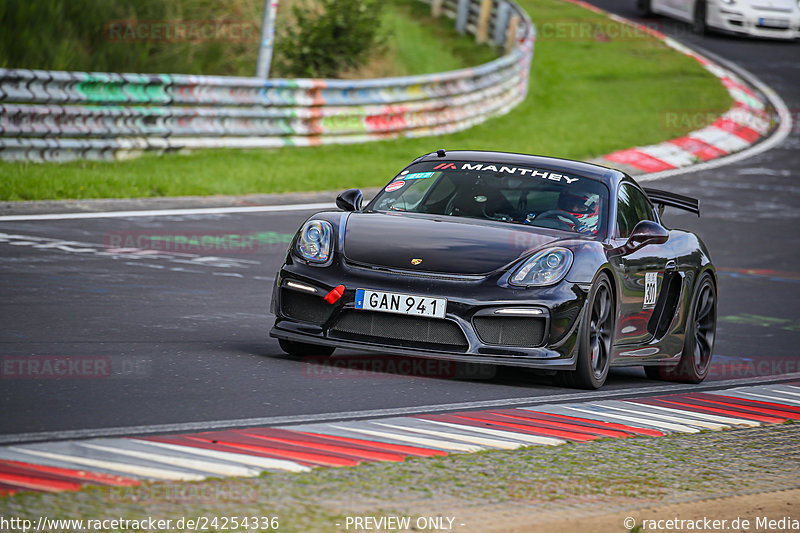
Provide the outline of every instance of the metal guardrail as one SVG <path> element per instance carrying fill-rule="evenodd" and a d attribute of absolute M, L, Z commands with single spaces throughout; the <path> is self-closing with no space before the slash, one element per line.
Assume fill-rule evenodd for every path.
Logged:
<path fill-rule="evenodd" d="M 459 31 L 475 34 L 477 42 L 489 42 L 506 47 L 506 54 L 494 61 L 472 68 L 427 75 L 365 80 L 283 79 L 157 74 L 126 74 L 0 69 L 0 158 L 8 160 L 61 161 L 84 158 L 107 159 L 134 157 L 145 151 L 169 151 L 205 148 L 259 148 L 365 142 L 384 139 L 444 134 L 466 129 L 491 117 L 505 114 L 526 97 L 536 30 L 525 12 L 509 0 L 420 0 L 431 5 L 432 13 L 453 18 Z"/>

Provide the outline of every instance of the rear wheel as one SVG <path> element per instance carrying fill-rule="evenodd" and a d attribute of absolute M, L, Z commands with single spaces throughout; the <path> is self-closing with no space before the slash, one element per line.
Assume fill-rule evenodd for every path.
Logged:
<path fill-rule="evenodd" d="M 706 21 L 707 17 L 707 6 L 705 0 L 696 0 L 694 8 L 692 27 L 693 31 L 699 35 L 705 35 L 708 30 Z"/>
<path fill-rule="evenodd" d="M 589 303 L 579 331 L 577 367 L 574 371 L 564 376 L 566 383 L 572 386 L 587 389 L 599 389 L 605 382 L 609 371 L 616 315 L 613 292 L 607 274 L 601 273 L 593 285 L 588 298 Z"/>
<path fill-rule="evenodd" d="M 685 338 L 683 350 L 679 362 L 674 367 L 663 367 L 655 366 L 645 367 L 645 373 L 649 378 L 692 383 L 698 383 L 704 380 L 708 373 L 712 357 L 715 339 L 717 312 L 717 301 L 716 288 L 710 274 L 706 272 L 701 277 L 697 284 L 687 320 L 685 330 Z"/>
<path fill-rule="evenodd" d="M 279 339 L 279 345 L 284 352 L 293 358 L 300 358 L 310 356 L 329 356 L 334 352 L 335 348 L 333 347 L 293 341 L 283 339 Z"/>

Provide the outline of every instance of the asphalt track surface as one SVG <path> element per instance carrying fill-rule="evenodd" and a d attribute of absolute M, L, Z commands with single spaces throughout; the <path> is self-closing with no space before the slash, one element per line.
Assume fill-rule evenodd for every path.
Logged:
<path fill-rule="evenodd" d="M 373 355 L 339 351 L 335 357 L 357 359 L 371 371 L 344 371 L 318 365 L 319 361 L 296 362 L 285 358 L 275 341 L 267 336 L 273 318 L 268 309 L 273 277 L 285 254 L 286 240 L 312 211 L 67 220 L 0 221 L 0 233 L 14 236 L 0 240 L 0 356 L 4 365 L 0 385 L 0 435 L 206 422 L 333 413 L 575 394 L 527 371 L 492 367 L 488 370 L 442 368 L 394 357 L 394 370 Z M 705 240 L 720 271 L 719 322 L 714 364 L 709 381 L 780 374 L 799 371 L 800 302 L 800 131 L 798 126 L 779 147 L 748 160 L 720 168 L 663 179 L 657 186 L 700 198 L 703 215 L 700 219 L 668 211 L 666 224 L 694 230 Z M 691 44 L 697 44 L 748 69 L 780 94 L 797 118 L 800 105 L 800 45 L 721 36 L 697 37 L 684 24 L 657 19 L 658 28 Z M 219 248 L 189 256 L 169 252 L 145 256 L 107 252 L 120 238 L 144 235 L 248 235 L 259 234 L 256 245 L 233 251 Z M 67 358 L 75 365 L 70 379 L 50 379 L 42 369 L 30 375 L 19 363 L 31 355 Z M 614 369 L 603 391 L 614 395 L 664 384 L 646 379 L 640 369 Z M 634 19 L 632 3 L 597 1 L 597 5 Z"/>

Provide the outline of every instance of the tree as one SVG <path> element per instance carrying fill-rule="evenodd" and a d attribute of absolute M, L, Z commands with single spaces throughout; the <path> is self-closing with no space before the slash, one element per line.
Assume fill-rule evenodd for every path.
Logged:
<path fill-rule="evenodd" d="M 306 4 L 293 6 L 292 22 L 280 32 L 276 41 L 276 62 L 282 75 L 292 77 L 337 78 L 344 71 L 362 66 L 368 59 L 371 53 L 384 46 L 384 38 L 381 31 L 381 20 L 384 3 L 380 0 L 320 0 L 313 8 Z"/>

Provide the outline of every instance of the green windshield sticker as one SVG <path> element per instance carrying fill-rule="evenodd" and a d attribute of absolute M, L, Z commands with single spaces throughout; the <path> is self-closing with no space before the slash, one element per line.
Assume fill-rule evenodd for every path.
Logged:
<path fill-rule="evenodd" d="M 407 180 L 420 179 L 426 179 L 434 176 L 435 172 L 422 172 L 420 173 L 415 173 L 406 175 L 403 179 Z"/>

